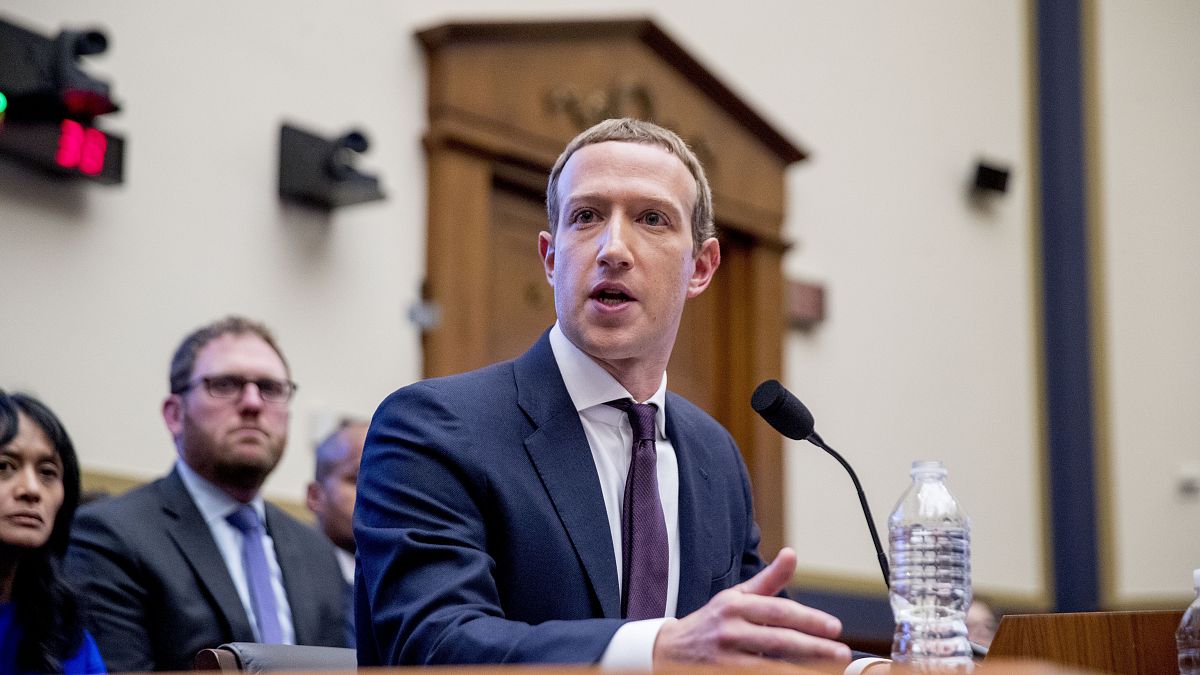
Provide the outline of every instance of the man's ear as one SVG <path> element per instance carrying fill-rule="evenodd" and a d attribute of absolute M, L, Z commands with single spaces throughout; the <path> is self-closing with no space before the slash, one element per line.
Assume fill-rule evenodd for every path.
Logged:
<path fill-rule="evenodd" d="M 547 280 L 551 286 L 555 285 L 553 276 L 555 256 L 554 242 L 554 238 L 552 234 L 546 231 L 540 231 L 538 239 L 538 246 L 539 256 L 542 261 Z"/>
<path fill-rule="evenodd" d="M 171 394 L 163 401 L 162 408 L 162 413 L 165 424 L 171 433 L 172 437 L 178 437 L 182 431 L 183 405 L 182 396 L 178 394 Z"/>
<path fill-rule="evenodd" d="M 319 517 L 323 516 L 325 507 L 324 492 L 319 484 L 315 481 L 310 481 L 307 486 L 306 499 L 306 505 L 309 510 Z"/>
<path fill-rule="evenodd" d="M 710 283 L 721 260 L 719 243 L 716 238 L 709 238 L 702 243 L 698 254 L 694 257 L 692 274 L 689 280 L 687 294 L 687 298 L 694 298 L 706 289 Z"/>

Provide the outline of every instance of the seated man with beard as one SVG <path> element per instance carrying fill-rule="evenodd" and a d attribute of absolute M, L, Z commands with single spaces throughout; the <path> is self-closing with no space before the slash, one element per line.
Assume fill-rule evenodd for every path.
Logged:
<path fill-rule="evenodd" d="M 163 417 L 179 455 L 169 475 L 128 493 L 79 509 L 66 558 L 67 574 L 79 590 L 85 624 L 98 642 L 110 671 L 189 670 L 197 651 L 234 641 L 335 646 L 345 646 L 343 582 L 332 546 L 323 536 L 262 499 L 260 488 L 280 459 L 286 443 L 290 401 L 296 388 L 283 356 L 270 332 L 262 324 L 232 316 L 200 328 L 185 338 L 170 363 L 170 392 L 162 404 Z"/>

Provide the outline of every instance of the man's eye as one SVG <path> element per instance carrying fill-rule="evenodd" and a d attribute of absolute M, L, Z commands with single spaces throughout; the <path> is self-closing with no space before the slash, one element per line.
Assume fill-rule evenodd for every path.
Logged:
<path fill-rule="evenodd" d="M 575 213 L 572 222 L 584 224 L 592 223 L 596 220 L 597 216 L 595 212 L 589 209 L 582 209 Z"/>
<path fill-rule="evenodd" d="M 211 384 L 212 388 L 216 391 L 224 393 L 239 391 L 244 387 L 244 382 L 240 378 L 230 377 L 221 377 L 212 379 Z"/>
<path fill-rule="evenodd" d="M 645 223 L 652 226 L 657 226 L 664 225 L 666 221 L 662 214 L 655 212 L 649 212 L 642 217 Z"/>

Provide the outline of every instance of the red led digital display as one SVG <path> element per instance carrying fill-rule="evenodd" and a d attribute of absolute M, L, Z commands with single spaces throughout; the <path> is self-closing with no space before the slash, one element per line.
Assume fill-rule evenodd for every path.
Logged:
<path fill-rule="evenodd" d="M 0 156 L 9 156 L 61 175 L 89 178 L 104 184 L 118 184 L 122 182 L 124 147 L 124 138 L 72 119 L 34 121 L 12 118 L 10 113 L 0 125 Z"/>
<path fill-rule="evenodd" d="M 79 166 L 80 171 L 86 175 L 93 176 L 100 174 L 104 167 L 107 147 L 107 137 L 97 129 L 89 128 L 85 132 L 83 150 Z"/>
<path fill-rule="evenodd" d="M 80 123 L 70 119 L 64 119 L 61 124 L 59 142 L 55 160 L 58 165 L 67 169 L 77 169 L 86 175 L 96 176 L 103 170 L 107 148 L 107 137 L 97 129 L 83 127 Z"/>
<path fill-rule="evenodd" d="M 55 160 L 58 165 L 64 168 L 72 169 L 77 167 L 82 153 L 84 134 L 82 125 L 73 120 L 65 119 L 61 122 L 59 142 Z"/>

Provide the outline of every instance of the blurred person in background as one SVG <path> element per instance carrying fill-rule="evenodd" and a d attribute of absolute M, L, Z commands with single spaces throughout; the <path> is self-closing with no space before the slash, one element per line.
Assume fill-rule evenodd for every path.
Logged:
<path fill-rule="evenodd" d="M 995 636 L 999 620 L 998 616 L 994 610 L 991 602 L 979 596 L 975 596 L 966 614 L 966 623 L 968 631 L 968 640 L 984 647 L 989 647 Z"/>
<path fill-rule="evenodd" d="M 306 505 L 315 516 L 318 529 L 324 533 L 336 547 L 335 551 L 343 576 L 347 601 L 346 627 L 348 644 L 353 645 L 355 640 L 352 600 L 355 568 L 355 544 L 353 536 L 352 521 L 355 502 L 359 467 L 368 427 L 367 421 L 346 419 L 316 447 L 315 479 L 307 486 Z"/>
<path fill-rule="evenodd" d="M 105 673 L 105 667 L 92 637 L 82 628 L 75 596 L 60 576 L 59 565 L 68 543 L 69 530 L 80 495 L 79 467 L 73 444 L 61 423 L 47 407 L 30 396 L 0 392 L 0 673 Z"/>

